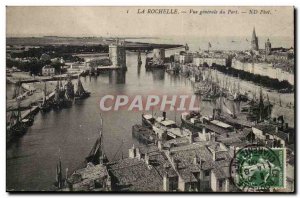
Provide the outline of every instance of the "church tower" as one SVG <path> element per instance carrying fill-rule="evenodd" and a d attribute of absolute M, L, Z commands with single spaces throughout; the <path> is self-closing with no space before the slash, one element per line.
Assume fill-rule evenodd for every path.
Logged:
<path fill-rule="evenodd" d="M 271 44 L 269 38 L 268 38 L 267 42 L 265 44 L 265 50 L 266 56 L 271 54 Z"/>
<path fill-rule="evenodd" d="M 254 26 L 253 30 L 251 42 L 251 50 L 258 51 L 259 50 L 258 41 L 258 37 L 256 35 L 255 28 Z"/>

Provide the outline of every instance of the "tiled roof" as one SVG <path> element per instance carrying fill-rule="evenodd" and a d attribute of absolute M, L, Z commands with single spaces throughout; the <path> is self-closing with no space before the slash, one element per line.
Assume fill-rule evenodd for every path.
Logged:
<path fill-rule="evenodd" d="M 163 185 L 161 176 L 158 173 L 152 166 L 148 167 L 143 160 L 127 158 L 110 164 L 108 166 L 109 171 L 117 181 L 116 186 L 114 187 L 116 191 L 163 191 Z"/>
<path fill-rule="evenodd" d="M 260 125 L 255 125 L 254 128 L 256 128 L 260 130 L 264 133 L 270 134 L 278 137 L 284 140 L 287 140 L 288 138 L 288 134 L 284 132 L 279 130 L 276 133 L 276 126 L 269 124 L 258 124 Z"/>

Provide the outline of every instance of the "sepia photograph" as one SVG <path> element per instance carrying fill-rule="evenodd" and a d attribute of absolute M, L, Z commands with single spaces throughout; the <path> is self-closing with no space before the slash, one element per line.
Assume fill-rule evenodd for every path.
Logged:
<path fill-rule="evenodd" d="M 6 82 L 6 191 L 10 193 L 19 192 L 58 192 L 139 193 L 143 192 L 160 193 L 295 193 L 295 172 L 296 119 L 295 26 L 296 12 L 294 6 L 133 6 L 6 6 L 6 22 L 5 57 Z"/>

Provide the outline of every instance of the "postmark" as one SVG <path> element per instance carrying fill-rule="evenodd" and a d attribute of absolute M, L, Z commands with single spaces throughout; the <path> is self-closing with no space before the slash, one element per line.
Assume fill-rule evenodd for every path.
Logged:
<path fill-rule="evenodd" d="M 275 189 L 284 188 L 285 186 L 286 169 L 285 164 L 285 148 L 268 148 L 263 146 L 255 145 L 251 145 L 240 149 L 235 153 L 234 157 L 231 162 L 230 167 L 231 180 L 237 188 L 243 191 L 252 191 L 256 192 L 271 191 Z"/>

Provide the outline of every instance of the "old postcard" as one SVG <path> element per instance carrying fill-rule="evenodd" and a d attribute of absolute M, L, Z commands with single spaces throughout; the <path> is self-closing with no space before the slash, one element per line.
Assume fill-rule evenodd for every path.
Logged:
<path fill-rule="evenodd" d="M 257 192 L 274 193 L 295 191 L 295 92 L 294 7 L 94 7 L 42 7 L 8 6 L 6 12 L 6 186 L 7 192 L 30 191 L 45 191 L 70 192 L 74 191 L 123 192 Z"/>

